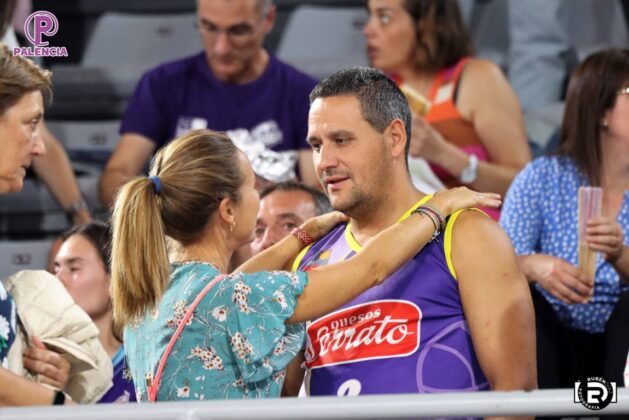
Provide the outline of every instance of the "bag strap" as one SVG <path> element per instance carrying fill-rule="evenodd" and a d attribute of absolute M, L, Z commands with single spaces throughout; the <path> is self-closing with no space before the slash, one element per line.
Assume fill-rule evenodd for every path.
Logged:
<path fill-rule="evenodd" d="M 163 354 L 159 363 L 155 377 L 153 380 L 147 379 L 147 384 L 148 402 L 155 402 L 161 381 L 161 377 L 169 356 L 177 340 L 191 317 L 193 312 L 200 302 L 214 285 L 226 277 L 226 274 L 222 274 L 215 278 L 203 288 L 192 303 L 188 308 L 184 316 L 170 340 L 166 349 Z"/>

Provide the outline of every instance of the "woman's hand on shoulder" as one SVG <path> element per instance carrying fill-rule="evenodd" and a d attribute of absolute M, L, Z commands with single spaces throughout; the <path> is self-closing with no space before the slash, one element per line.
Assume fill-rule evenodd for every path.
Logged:
<path fill-rule="evenodd" d="M 308 233 L 315 241 L 330 232 L 335 226 L 349 220 L 348 216 L 338 211 L 335 211 L 311 218 L 302 224 L 301 229 Z"/>
<path fill-rule="evenodd" d="M 453 213 L 458 210 L 466 208 L 477 207 L 485 207 L 498 208 L 502 203 L 500 194 L 484 192 L 484 193 L 475 191 L 463 186 L 437 192 L 427 203 L 435 207 L 442 212 L 442 216 L 446 216 Z"/>

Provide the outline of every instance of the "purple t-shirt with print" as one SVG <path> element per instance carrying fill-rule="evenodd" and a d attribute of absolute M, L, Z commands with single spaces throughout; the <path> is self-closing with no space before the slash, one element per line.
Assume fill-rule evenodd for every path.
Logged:
<path fill-rule="evenodd" d="M 176 61 L 163 64 L 147 72 L 140 81 L 129 103 L 121 124 L 121 134 L 136 133 L 148 137 L 159 147 L 190 130 L 204 128 L 226 132 L 247 155 L 259 174 L 257 167 L 282 162 L 292 165 L 293 171 L 297 160 L 297 150 L 309 148 L 306 142 L 309 94 L 316 84 L 315 80 L 271 56 L 266 69 L 257 80 L 243 84 L 225 83 L 214 76 L 208 65 L 205 52 Z M 274 173 L 267 178 L 278 181 L 288 177 L 271 168 L 265 171 Z"/>

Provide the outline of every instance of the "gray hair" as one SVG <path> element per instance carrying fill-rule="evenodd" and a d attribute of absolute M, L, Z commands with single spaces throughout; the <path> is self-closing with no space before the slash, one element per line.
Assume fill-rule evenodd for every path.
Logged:
<path fill-rule="evenodd" d="M 360 104 L 362 117 L 375 129 L 382 134 L 393 120 L 400 119 L 404 124 L 407 138 L 406 149 L 406 162 L 408 167 L 408 154 L 410 146 L 411 130 L 411 112 L 406 98 L 396 84 L 381 71 L 365 67 L 354 67 L 339 71 L 320 82 L 313 90 L 310 95 L 310 105 L 318 98 L 347 95 L 356 97 Z"/>
<path fill-rule="evenodd" d="M 262 14 L 266 13 L 270 9 L 273 4 L 273 0 L 256 0 L 258 3 L 258 9 L 261 13 Z M 202 0 L 196 0 L 196 4 L 198 8 L 199 2 Z"/>

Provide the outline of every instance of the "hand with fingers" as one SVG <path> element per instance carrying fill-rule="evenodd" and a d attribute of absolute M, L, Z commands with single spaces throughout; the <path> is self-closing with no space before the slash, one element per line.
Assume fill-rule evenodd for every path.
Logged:
<path fill-rule="evenodd" d="M 593 294 L 594 283 L 594 279 L 590 279 L 580 270 L 576 267 L 562 259 L 553 256 L 542 254 L 528 256 L 531 267 L 534 267 L 531 278 L 552 295 L 558 299 L 568 304 L 587 303 Z"/>
<path fill-rule="evenodd" d="M 440 210 L 445 211 L 446 216 L 460 209 L 476 207 L 487 207 L 496 208 L 500 207 L 502 203 L 500 194 L 488 192 L 478 192 L 470 189 L 464 186 L 460 186 L 445 190 L 438 191 L 427 203 L 435 206 Z"/>
<path fill-rule="evenodd" d="M 309 234 L 313 239 L 317 240 L 326 234 L 338 224 L 349 220 L 348 216 L 338 211 L 333 211 L 322 215 L 311 218 L 302 224 L 301 228 Z"/>
<path fill-rule="evenodd" d="M 36 337 L 32 337 L 31 341 L 34 347 L 30 347 L 23 353 L 23 359 L 24 367 L 35 374 L 39 375 L 39 381 L 60 390 L 64 390 L 69 379 L 71 365 L 69 361 L 55 351 L 49 349 Z"/>
<path fill-rule="evenodd" d="M 443 150 L 446 145 L 446 141 L 440 133 L 436 130 L 426 121 L 422 117 L 414 115 L 412 121 L 411 140 L 410 138 L 409 154 L 413 157 L 422 157 L 429 161 L 434 161 L 439 153 Z"/>
<path fill-rule="evenodd" d="M 618 260 L 625 251 L 624 240 L 624 233 L 622 228 L 616 221 L 609 218 L 603 217 L 589 220 L 587 227 L 587 244 L 590 249 L 603 253 L 606 261 L 613 263 Z"/>

